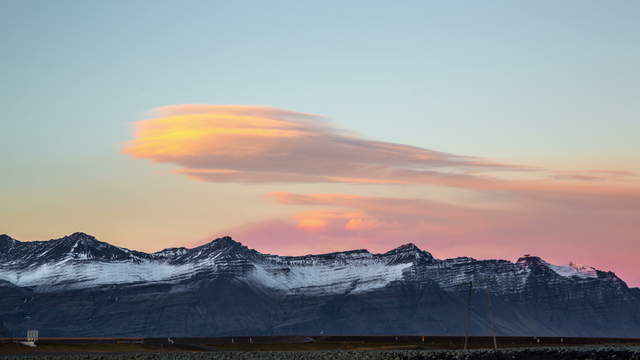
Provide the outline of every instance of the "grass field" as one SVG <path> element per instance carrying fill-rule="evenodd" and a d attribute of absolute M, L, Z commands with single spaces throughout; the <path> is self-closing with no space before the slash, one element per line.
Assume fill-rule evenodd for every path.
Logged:
<path fill-rule="evenodd" d="M 140 360 L 248 360 L 301 360 L 305 359 L 314 360 L 326 359 L 337 360 L 453 360 L 571 360 L 640 360 L 640 347 L 619 346 L 582 346 L 563 348 L 527 348 L 505 349 L 496 351 L 490 350 L 471 350 L 467 351 L 459 350 L 393 350 L 359 351 L 344 350 L 334 351 L 262 351 L 254 352 L 232 351 L 208 352 L 137 352 L 95 353 L 71 352 L 16 354 L 0 356 L 4 360 L 119 360 L 131 359 Z"/>
<path fill-rule="evenodd" d="M 414 353 L 429 351 L 458 350 L 464 349 L 464 337 L 438 336 L 327 336 L 314 337 L 293 336 L 263 336 L 259 337 L 208 337 L 174 338 L 170 341 L 166 338 L 41 338 L 37 347 L 33 348 L 16 343 L 14 339 L 0 339 L 0 356 L 10 355 L 67 354 L 79 353 L 86 354 L 120 354 L 210 352 L 228 353 L 233 352 L 243 352 L 247 353 L 260 352 L 271 353 L 282 352 L 300 353 L 348 351 L 346 352 L 399 351 Z M 533 349 L 537 348 L 576 349 L 594 347 L 640 349 L 640 339 L 590 338 L 526 337 L 497 337 L 498 349 Z M 493 337 L 469 337 L 468 349 L 493 349 Z"/>

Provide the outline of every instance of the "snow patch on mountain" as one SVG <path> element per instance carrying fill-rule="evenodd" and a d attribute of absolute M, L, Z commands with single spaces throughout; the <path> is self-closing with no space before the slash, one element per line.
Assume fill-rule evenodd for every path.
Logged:
<path fill-rule="evenodd" d="M 4 271 L 0 272 L 0 279 L 5 280 L 22 287 L 34 287 L 40 291 L 47 291 L 53 288 L 60 289 L 71 289 L 113 284 L 166 281 L 177 280 L 193 271 L 194 265 L 172 265 L 165 263 L 148 261 L 140 263 L 126 262 L 76 261 L 68 259 L 57 263 L 47 264 L 29 268 Z"/>
<path fill-rule="evenodd" d="M 572 263 L 568 265 L 555 265 L 547 263 L 548 267 L 559 275 L 565 277 L 574 277 L 574 276 L 582 278 L 598 278 L 597 272 L 594 268 L 590 267 L 583 266 Z"/>
<path fill-rule="evenodd" d="M 249 273 L 248 278 L 255 283 L 291 294 L 323 295 L 353 293 L 360 293 L 383 287 L 394 281 L 401 280 L 403 276 L 403 271 L 413 265 L 409 263 L 388 265 L 370 258 L 370 261 L 361 261 L 350 264 L 336 266 L 335 264 L 317 263 L 306 266 L 302 265 L 287 267 L 282 267 L 267 265 L 255 265 L 255 270 Z"/>

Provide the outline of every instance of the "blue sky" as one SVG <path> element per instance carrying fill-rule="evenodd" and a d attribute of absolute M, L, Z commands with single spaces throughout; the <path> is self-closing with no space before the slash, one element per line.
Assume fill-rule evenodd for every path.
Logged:
<path fill-rule="evenodd" d="M 634 151 L 639 89 L 637 65 L 640 59 L 639 5 L 632 2 L 571 1 L 561 2 L 368 2 L 239 2 L 193 1 L 185 5 L 174 1 L 55 2 L 5 1 L 2 10 L 5 84 L 2 104 L 7 118 L 2 129 L 15 135 L 4 145 L 10 148 L 30 142 L 38 144 L 24 156 L 37 155 L 45 145 L 48 151 L 77 154 L 79 145 L 96 155 L 108 155 L 116 143 L 128 137 L 128 123 L 141 117 L 151 108 L 177 103 L 262 104 L 325 115 L 352 130 L 374 137 L 455 152 L 499 157 L 544 156 L 544 161 L 559 151 L 573 153 L 578 160 L 587 154 L 597 156 L 594 144 L 615 154 L 637 156 Z"/>

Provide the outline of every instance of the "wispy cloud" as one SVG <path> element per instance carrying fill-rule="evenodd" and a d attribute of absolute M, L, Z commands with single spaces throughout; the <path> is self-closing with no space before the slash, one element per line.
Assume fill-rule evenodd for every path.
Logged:
<path fill-rule="evenodd" d="M 629 171 L 619 170 L 608 170 L 588 169 L 590 170 L 570 171 L 559 171 L 554 173 L 551 177 L 555 179 L 568 180 L 595 181 L 627 180 L 636 178 L 637 174 Z"/>
<path fill-rule="evenodd" d="M 336 127 L 326 120 L 316 115 L 260 106 L 228 105 L 178 105 L 155 109 L 152 118 L 136 122 L 135 138 L 126 144 L 124 153 L 156 162 L 177 165 L 176 173 L 183 174 L 198 180 L 212 182 L 262 183 L 294 182 L 303 183 L 416 184 L 443 186 L 479 190 L 520 192 L 571 193 L 575 194 L 598 193 L 638 194 L 638 189 L 610 184 L 606 181 L 634 177 L 633 173 L 617 170 L 552 171 L 537 167 L 503 163 L 485 159 L 442 152 L 418 147 L 363 138 Z M 505 171 L 518 176 L 504 177 Z"/>
<path fill-rule="evenodd" d="M 221 105 L 179 105 L 156 109 L 154 118 L 136 122 L 135 138 L 126 145 L 124 153 L 156 162 L 175 164 L 180 167 L 176 172 L 202 181 L 262 183 L 267 182 L 312 182 L 396 184 L 434 184 L 452 186 L 490 186 L 491 180 L 482 178 L 481 173 L 493 171 L 529 171 L 530 167 L 500 163 L 474 157 L 457 155 L 411 146 L 362 138 L 335 127 L 319 116 L 268 107 Z"/>

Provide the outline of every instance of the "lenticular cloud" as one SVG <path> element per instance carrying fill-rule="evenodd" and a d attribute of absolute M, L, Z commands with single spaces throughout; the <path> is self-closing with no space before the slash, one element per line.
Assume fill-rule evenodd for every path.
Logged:
<path fill-rule="evenodd" d="M 519 167 L 488 162 L 476 158 L 454 155 L 411 146 L 362 138 L 332 126 L 327 120 L 314 115 L 267 107 L 226 105 L 178 105 L 156 109 L 153 117 L 136 123 L 135 138 L 126 145 L 124 152 L 132 156 L 162 163 L 171 163 L 180 167 L 175 171 L 199 180 L 213 182 L 315 182 L 429 184 L 470 187 L 481 186 L 488 181 L 469 173 L 507 169 L 519 169 Z"/>

